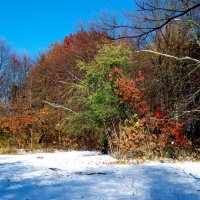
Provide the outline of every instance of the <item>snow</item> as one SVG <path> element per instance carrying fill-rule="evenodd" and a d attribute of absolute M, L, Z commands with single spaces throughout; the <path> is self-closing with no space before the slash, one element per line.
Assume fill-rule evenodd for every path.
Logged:
<path fill-rule="evenodd" d="M 115 159 L 108 155 L 102 155 L 98 152 L 80 151 L 68 152 L 44 153 L 18 155 L 0 155 L 0 200 L 74 200 L 79 199 L 96 200 L 94 199 L 103 200 L 161 200 L 200 200 L 200 163 L 196 162 L 170 163 L 165 163 L 153 162 L 142 164 L 121 164 Z"/>

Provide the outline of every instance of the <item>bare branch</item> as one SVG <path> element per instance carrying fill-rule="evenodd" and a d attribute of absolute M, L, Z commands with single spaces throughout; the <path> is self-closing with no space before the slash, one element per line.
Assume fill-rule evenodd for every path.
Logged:
<path fill-rule="evenodd" d="M 73 83 L 62 81 L 57 81 L 55 82 L 67 85 L 74 85 L 74 86 L 79 84 Z"/>
<path fill-rule="evenodd" d="M 55 104 L 56 103 L 51 103 L 47 101 L 43 101 L 43 103 L 45 103 L 51 106 L 56 108 L 60 108 L 66 110 L 75 114 L 79 114 L 78 113 L 72 110 L 61 105 Z"/>
<path fill-rule="evenodd" d="M 196 109 L 194 110 L 186 111 L 182 111 L 182 113 L 189 113 L 196 112 L 200 112 L 200 110 Z"/>
<path fill-rule="evenodd" d="M 130 38 L 128 39 L 135 38 L 141 38 L 145 36 L 150 34 L 151 33 L 157 31 L 155 30 L 160 30 L 165 26 L 172 21 L 177 19 L 185 15 L 191 11 L 195 9 L 200 7 L 200 3 L 198 3 L 190 7 L 185 10 L 169 10 L 169 12 L 173 12 L 173 15 L 170 16 L 164 20 L 163 18 L 161 21 L 165 21 L 159 25 L 154 27 L 150 27 L 149 30 L 145 31 L 141 31 L 145 28 L 136 27 L 132 26 L 133 30 L 134 29 L 140 30 L 142 33 L 137 35 L 123 36 L 112 38 L 116 40 L 121 39 Z M 105 25 L 109 28 L 107 29 L 119 29 L 120 27 L 123 28 L 131 28 L 131 26 L 125 25 L 113 25 L 107 24 Z M 147 7 L 146 9 L 144 5 L 143 4 L 140 8 L 144 9 L 143 10 L 143 11 L 147 11 Z M 157 7 L 151 9 L 158 9 L 167 10 L 164 8 L 155 8 Z M 150 19 L 151 21 L 153 20 L 151 19 Z M 104 29 L 106 29 L 105 27 Z"/>
<path fill-rule="evenodd" d="M 188 60 L 198 63 L 196 64 L 200 64 L 200 60 L 198 60 L 194 58 L 188 57 L 188 56 L 180 58 L 180 57 L 173 56 L 171 55 L 158 52 L 150 50 L 143 50 L 139 51 L 134 51 L 138 53 L 145 52 L 152 53 L 158 55 L 160 55 L 166 57 L 175 59 L 179 61 L 184 61 Z"/>
<path fill-rule="evenodd" d="M 80 81 L 81 81 L 78 77 L 73 74 L 68 70 L 67 71 L 68 73 L 77 80 Z"/>

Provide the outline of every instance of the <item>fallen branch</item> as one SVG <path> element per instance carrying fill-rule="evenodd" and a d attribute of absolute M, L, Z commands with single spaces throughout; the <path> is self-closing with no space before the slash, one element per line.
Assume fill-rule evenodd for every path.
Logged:
<path fill-rule="evenodd" d="M 196 112 L 200 112 L 200 110 L 196 109 L 197 110 L 184 111 L 182 112 L 185 113 L 189 113 Z"/>
<path fill-rule="evenodd" d="M 145 52 L 151 53 L 162 56 L 175 59 L 179 61 L 183 61 L 188 60 L 195 62 L 198 64 L 200 64 L 200 60 L 186 56 L 187 57 L 180 57 L 182 58 L 174 56 L 167 54 L 154 51 L 150 50 L 143 50 L 139 51 L 134 51 L 138 53 Z"/>
<path fill-rule="evenodd" d="M 75 114 L 79 114 L 78 113 L 68 108 L 61 105 L 55 104 L 56 103 L 51 103 L 47 101 L 43 101 L 43 103 L 45 103 L 51 106 L 56 108 L 60 108 L 66 110 Z"/>
<path fill-rule="evenodd" d="M 74 85 L 75 86 L 79 84 L 73 83 L 62 81 L 57 81 L 55 82 L 67 85 Z"/>

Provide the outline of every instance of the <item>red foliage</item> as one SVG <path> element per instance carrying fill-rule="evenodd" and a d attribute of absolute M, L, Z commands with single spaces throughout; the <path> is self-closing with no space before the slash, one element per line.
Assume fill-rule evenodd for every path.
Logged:
<path fill-rule="evenodd" d="M 182 134 L 184 126 L 185 125 L 174 120 L 170 120 L 169 116 L 168 116 L 162 112 L 160 108 L 157 108 L 154 112 L 150 113 L 149 111 L 150 111 L 146 101 L 144 100 L 144 96 L 143 92 L 138 88 L 140 88 L 138 84 L 139 84 L 144 81 L 144 77 L 141 71 L 139 71 L 139 75 L 136 79 L 137 83 L 132 79 L 127 78 L 119 68 L 115 67 L 116 68 L 111 69 L 109 74 L 109 78 L 114 84 L 115 88 L 114 93 L 120 97 L 122 101 L 127 102 L 131 105 L 134 111 L 140 114 L 142 114 L 142 119 L 140 119 L 140 124 L 142 125 L 146 125 L 148 124 L 152 133 L 152 140 L 160 142 L 164 144 L 168 142 L 175 145 L 180 146 L 186 144 L 186 140 L 183 134 Z M 163 136 L 164 133 L 165 137 L 160 138 L 158 134 L 154 131 L 158 131 L 158 129 Z"/>
<path fill-rule="evenodd" d="M 157 108 L 154 113 L 154 114 L 157 120 L 158 119 L 165 119 L 166 117 L 166 115 L 162 113 L 160 108 Z"/>
<path fill-rule="evenodd" d="M 81 78 L 82 74 L 80 70 L 77 66 L 77 61 L 82 60 L 80 61 L 88 62 L 92 60 L 101 46 L 108 40 L 105 34 L 98 33 L 94 31 L 86 32 L 87 31 L 82 31 L 76 34 L 72 34 L 65 38 L 63 42 L 58 42 L 53 44 L 48 52 L 44 53 L 40 60 L 37 63 L 36 67 L 32 68 L 30 75 L 31 76 L 30 80 L 32 81 L 31 85 L 33 86 L 32 90 L 33 94 L 37 100 L 46 98 L 50 101 L 60 102 L 63 96 L 63 91 L 66 95 L 66 91 L 71 88 L 71 84 L 75 83 Z"/>
<path fill-rule="evenodd" d="M 154 114 L 154 116 L 155 120 L 151 123 L 151 127 L 152 131 L 156 130 L 160 130 L 163 133 L 167 133 L 170 140 L 171 141 L 172 141 L 174 145 L 185 145 L 186 143 L 186 139 L 183 134 L 183 130 L 185 125 L 183 124 L 185 123 L 181 123 L 174 120 L 169 119 L 169 117 L 163 113 L 161 112 L 160 108 L 157 108 Z"/>
<path fill-rule="evenodd" d="M 116 88 L 114 91 L 115 94 L 119 96 L 122 100 L 127 102 L 131 104 L 133 109 L 139 113 L 142 114 L 146 114 L 149 110 L 149 109 L 146 102 L 143 98 L 143 94 L 138 88 L 134 80 L 132 79 L 127 78 L 124 74 L 123 76 L 123 71 L 116 67 L 115 68 L 110 70 L 109 77 L 109 78 L 114 84 Z M 138 77 L 137 80 L 143 81 L 144 79 L 141 72 L 140 72 Z"/>

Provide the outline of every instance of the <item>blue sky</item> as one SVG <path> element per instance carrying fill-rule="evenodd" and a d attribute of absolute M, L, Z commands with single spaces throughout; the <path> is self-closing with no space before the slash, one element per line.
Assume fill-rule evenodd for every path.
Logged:
<path fill-rule="evenodd" d="M 66 36 L 76 31 L 78 25 L 80 21 L 87 22 L 94 20 L 103 13 L 117 13 L 117 14 L 125 12 L 125 10 L 135 10 L 134 0 L 0 0 L 0 5 L 1 9 L 0 14 L 0 37 L 7 41 L 12 48 L 22 53 L 25 52 L 33 56 L 39 52 L 41 52 L 49 47 L 53 42 L 60 41 Z"/>

